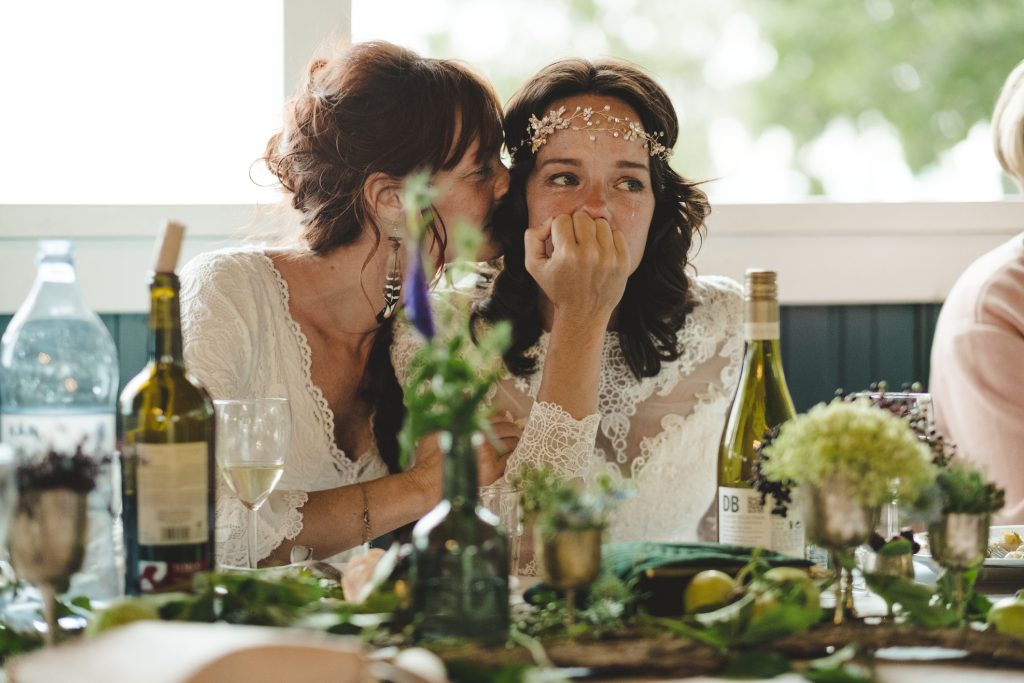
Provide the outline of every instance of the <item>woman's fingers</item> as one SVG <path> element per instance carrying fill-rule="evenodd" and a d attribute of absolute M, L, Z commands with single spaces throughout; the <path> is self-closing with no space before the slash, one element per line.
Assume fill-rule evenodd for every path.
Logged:
<path fill-rule="evenodd" d="M 577 211 L 572 216 L 572 224 L 576 242 L 580 247 L 584 251 L 597 248 L 596 235 L 595 221 L 590 215 L 583 211 Z"/>
<path fill-rule="evenodd" d="M 551 237 L 552 226 L 550 221 L 538 226 L 529 228 L 525 231 L 524 240 L 525 256 L 527 260 L 539 260 L 547 258 L 546 243 Z"/>
<path fill-rule="evenodd" d="M 631 266 L 628 247 L 620 230 L 611 231 L 615 251 L 616 263 L 628 273 Z"/>
<path fill-rule="evenodd" d="M 607 220 L 600 218 L 594 221 L 595 227 L 595 239 L 602 253 L 607 254 L 612 252 L 614 248 L 612 230 Z"/>
<path fill-rule="evenodd" d="M 566 214 L 555 216 L 551 221 L 550 234 L 554 252 L 558 252 L 561 250 L 571 250 L 575 248 L 576 242 L 576 238 L 574 233 L 573 218 Z"/>

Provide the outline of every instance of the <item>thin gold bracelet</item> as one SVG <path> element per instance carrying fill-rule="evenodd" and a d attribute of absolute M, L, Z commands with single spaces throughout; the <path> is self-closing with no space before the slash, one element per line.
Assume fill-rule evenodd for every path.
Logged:
<path fill-rule="evenodd" d="M 370 516 L 368 502 L 368 497 L 365 485 L 361 482 L 357 484 L 362 494 L 363 508 L 362 520 L 363 524 L 363 534 L 362 543 L 367 544 L 371 541 L 371 531 Z"/>

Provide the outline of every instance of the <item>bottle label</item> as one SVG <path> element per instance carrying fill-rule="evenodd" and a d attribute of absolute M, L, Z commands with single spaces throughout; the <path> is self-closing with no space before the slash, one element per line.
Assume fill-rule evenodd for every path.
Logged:
<path fill-rule="evenodd" d="M 94 412 L 82 411 L 61 412 L 57 410 L 33 412 L 29 411 L 5 412 L 0 416 L 0 441 L 8 445 L 17 453 L 29 458 L 45 456 L 49 450 L 68 455 L 72 455 L 80 445 L 85 455 L 96 458 L 110 457 L 114 454 L 115 438 L 115 417 L 112 409 L 107 411 L 98 410 Z"/>
<path fill-rule="evenodd" d="M 163 592 L 173 590 L 190 591 L 193 576 L 198 573 L 211 570 L 206 561 L 184 562 L 140 561 L 137 565 L 137 578 L 140 592 L 144 594 Z"/>
<path fill-rule="evenodd" d="M 770 501 L 762 502 L 760 493 L 752 489 L 728 487 L 719 487 L 718 522 L 720 544 L 760 547 L 794 557 L 804 558 L 805 554 L 804 532 L 802 519 L 792 511 L 785 517 L 772 514 Z"/>
<path fill-rule="evenodd" d="M 138 542 L 142 545 L 160 546 L 205 543 L 209 537 L 208 496 L 210 483 L 208 479 L 208 444 L 204 442 L 164 444 L 139 443 L 134 446 L 137 459 L 137 482 Z"/>
<path fill-rule="evenodd" d="M 772 322 L 754 322 L 746 321 L 744 324 L 744 334 L 745 340 L 776 340 L 780 339 L 780 324 L 778 321 Z"/>

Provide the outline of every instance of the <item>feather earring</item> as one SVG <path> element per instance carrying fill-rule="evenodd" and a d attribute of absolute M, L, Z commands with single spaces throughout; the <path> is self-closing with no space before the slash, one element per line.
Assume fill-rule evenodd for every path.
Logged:
<path fill-rule="evenodd" d="M 378 323 L 382 323 L 391 318 L 397 309 L 401 297 L 402 285 L 402 278 L 399 254 L 402 240 L 396 236 L 388 237 L 392 247 L 388 271 L 383 291 L 384 305 L 376 317 Z"/>

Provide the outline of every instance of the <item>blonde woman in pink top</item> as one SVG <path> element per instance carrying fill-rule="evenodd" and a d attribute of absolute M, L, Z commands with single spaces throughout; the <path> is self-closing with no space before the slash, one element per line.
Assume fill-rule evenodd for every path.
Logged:
<path fill-rule="evenodd" d="M 1024 523 L 1024 232 L 979 258 L 964 271 L 950 292 L 940 314 L 932 348 L 930 389 L 934 399 L 937 427 L 957 444 L 961 455 L 982 465 L 989 476 L 1006 489 L 1006 506 L 997 521 L 1004 523 Z M 1009 75 L 996 106 L 992 121 L 995 153 L 1004 170 L 1024 189 L 1024 60 Z"/>

